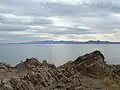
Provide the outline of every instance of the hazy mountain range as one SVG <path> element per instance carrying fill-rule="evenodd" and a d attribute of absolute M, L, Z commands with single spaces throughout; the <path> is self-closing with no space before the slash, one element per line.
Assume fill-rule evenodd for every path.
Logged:
<path fill-rule="evenodd" d="M 27 42 L 13 43 L 11 44 L 120 44 L 120 42 L 116 42 L 104 41 L 98 41 L 100 40 L 94 41 L 90 40 L 90 41 L 83 42 L 69 41 L 55 41 L 51 40 L 48 40 L 44 41 L 39 41 Z"/>

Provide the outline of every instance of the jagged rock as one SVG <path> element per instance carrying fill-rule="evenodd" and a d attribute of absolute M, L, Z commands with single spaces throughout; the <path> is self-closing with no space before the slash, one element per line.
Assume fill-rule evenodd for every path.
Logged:
<path fill-rule="evenodd" d="M 14 67 L 12 67 L 6 64 L 2 64 L 1 62 L 0 66 L 2 69 L 9 70 L 9 69 L 16 73 L 16 75 L 8 78 L 4 78 L 0 83 L 0 90 L 106 90 L 106 86 L 107 87 L 107 89 L 109 84 L 112 86 L 112 83 L 114 87 L 112 87 L 113 89 L 118 90 L 114 88 L 116 83 L 118 88 L 120 84 L 120 81 L 117 79 L 120 79 L 119 74 L 120 76 L 120 66 L 118 65 L 110 65 L 106 64 L 105 58 L 101 52 L 99 51 L 94 51 L 94 52 L 86 54 L 77 58 L 75 61 L 70 61 L 63 65 L 58 67 L 52 64 L 48 64 L 47 61 L 44 60 L 42 63 L 35 59 L 36 58 L 26 59 L 26 61 L 22 62 Z M 109 81 L 111 81 L 111 83 L 107 84 L 105 84 L 107 80 Z M 109 78 L 106 80 L 103 78 L 107 78 L 105 77 Z M 16 71 L 17 69 L 17 73 Z"/>
<path fill-rule="evenodd" d="M 10 70 L 11 68 L 12 67 L 8 64 L 4 63 L 0 63 L 0 71 L 4 71 L 2 72 Z"/>
<path fill-rule="evenodd" d="M 2 89 L 1 87 L 0 90 L 12 90 L 14 89 L 10 86 L 12 85 L 6 84 L 4 84 Z"/>
<path fill-rule="evenodd" d="M 86 54 L 82 56 L 81 56 L 74 61 L 69 62 L 60 67 L 61 69 L 62 67 L 65 73 L 65 75 L 70 76 L 72 76 L 70 75 L 76 72 L 78 73 L 79 72 L 84 75 L 88 75 L 92 77 L 98 77 L 104 74 L 105 67 L 105 63 L 103 54 L 99 51 L 94 51 L 94 52 L 87 54 Z"/>
<path fill-rule="evenodd" d="M 85 75 L 90 75 L 91 74 L 97 76 L 103 75 L 104 73 L 104 68 L 105 70 L 104 66 L 105 68 L 105 63 L 103 54 L 100 53 L 100 51 L 94 51 L 93 53 L 87 54 L 81 57 L 80 57 L 73 62 L 74 63 L 75 63 L 74 67 L 73 68 L 79 72 Z"/>

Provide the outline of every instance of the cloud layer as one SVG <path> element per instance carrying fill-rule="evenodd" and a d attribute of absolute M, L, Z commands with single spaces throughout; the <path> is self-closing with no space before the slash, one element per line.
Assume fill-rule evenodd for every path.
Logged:
<path fill-rule="evenodd" d="M 120 20 L 120 1 L 116 0 L 65 0 L 8 0 L 1 0 L 0 3 L 0 43 L 7 42 L 22 42 L 27 41 L 48 40 L 71 40 L 78 41 L 97 40 L 120 41 L 120 24 L 119 26 Z"/>

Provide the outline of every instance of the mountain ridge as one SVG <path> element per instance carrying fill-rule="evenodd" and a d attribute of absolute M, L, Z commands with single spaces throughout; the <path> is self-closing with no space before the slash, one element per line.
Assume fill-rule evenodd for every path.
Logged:
<path fill-rule="evenodd" d="M 115 42 L 107 41 L 103 41 L 97 40 L 98 41 L 91 40 L 82 42 L 78 41 L 80 42 L 76 41 L 62 41 L 64 40 L 58 41 L 50 40 L 47 40 L 43 41 L 36 41 L 26 42 L 12 43 L 7 43 L 10 44 L 120 44 L 120 42 Z"/>

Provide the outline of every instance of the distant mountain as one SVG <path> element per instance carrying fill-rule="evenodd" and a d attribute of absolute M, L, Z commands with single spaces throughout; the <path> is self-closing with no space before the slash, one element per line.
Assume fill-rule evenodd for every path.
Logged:
<path fill-rule="evenodd" d="M 21 44 L 75 44 L 77 42 L 71 41 L 56 41 L 48 40 L 46 41 L 36 41 L 30 42 L 18 43 Z"/>
<path fill-rule="evenodd" d="M 51 40 L 47 40 L 45 41 L 39 41 L 27 42 L 21 43 L 23 42 L 19 43 L 14 43 L 17 44 L 120 44 L 120 42 L 115 42 L 105 41 L 101 41 L 97 40 L 97 41 L 90 40 L 90 41 L 83 42 L 69 41 L 55 41 Z"/>

